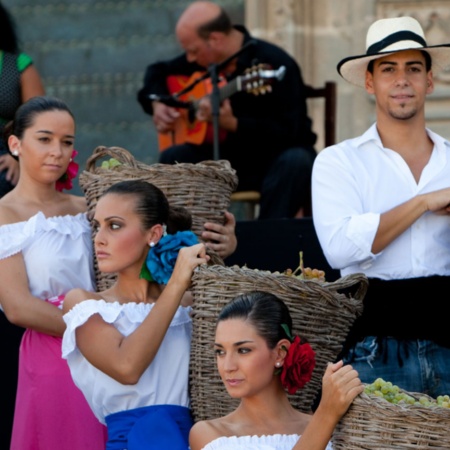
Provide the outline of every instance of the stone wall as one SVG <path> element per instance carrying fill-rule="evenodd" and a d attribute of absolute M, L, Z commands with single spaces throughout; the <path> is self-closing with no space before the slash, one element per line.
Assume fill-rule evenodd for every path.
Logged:
<path fill-rule="evenodd" d="M 365 54 L 365 39 L 367 30 L 371 23 L 380 18 L 410 15 L 418 19 L 424 29 L 428 45 L 450 42 L 450 0 L 444 0 L 255 0 L 246 0 L 246 22 L 255 35 L 272 41 L 285 48 L 301 65 L 305 81 L 310 84 L 320 86 L 327 80 L 336 81 L 338 85 L 337 114 L 337 141 L 360 135 L 375 121 L 373 98 L 362 89 L 350 85 L 339 76 L 336 70 L 337 63 L 346 56 Z M 428 126 L 450 140 L 450 72 L 445 72 L 436 77 L 435 92 L 429 97 L 426 111 Z M 319 134 L 318 151 L 323 147 L 323 131 L 321 127 L 323 115 L 323 105 L 314 100 L 309 103 L 310 113 L 314 120 L 315 127 Z"/>

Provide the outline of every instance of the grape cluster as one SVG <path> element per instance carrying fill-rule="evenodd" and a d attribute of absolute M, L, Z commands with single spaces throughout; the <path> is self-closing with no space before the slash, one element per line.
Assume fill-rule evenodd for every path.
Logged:
<path fill-rule="evenodd" d="M 106 160 L 102 162 L 101 167 L 103 169 L 113 169 L 121 164 L 118 160 L 114 158 L 110 158 L 110 159 L 106 161 Z"/>
<path fill-rule="evenodd" d="M 421 406 L 430 407 L 439 407 L 450 408 L 450 395 L 443 395 L 439 396 L 435 399 L 425 396 L 420 396 L 416 398 L 401 390 L 398 386 L 394 385 L 390 382 L 386 381 L 381 378 L 377 378 L 373 383 L 366 385 L 364 391 L 367 395 L 382 398 L 394 404 L 400 404 Z"/>
<path fill-rule="evenodd" d="M 306 280 L 311 280 L 321 282 L 325 282 L 325 273 L 323 270 L 315 269 L 308 267 L 305 268 L 303 262 L 303 253 L 301 250 L 299 253 L 300 258 L 300 262 L 298 267 L 293 271 L 291 269 L 287 269 L 284 273 L 289 276 L 293 276 L 299 279 Z"/>

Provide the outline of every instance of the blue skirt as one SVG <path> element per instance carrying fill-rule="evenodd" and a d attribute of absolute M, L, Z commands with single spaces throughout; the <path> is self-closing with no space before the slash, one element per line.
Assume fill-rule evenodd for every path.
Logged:
<path fill-rule="evenodd" d="M 115 413 L 106 417 L 106 422 L 108 430 L 108 441 L 105 450 L 159 450 L 163 449 L 178 450 L 189 450 L 189 431 L 193 424 L 191 413 L 189 408 L 176 405 L 156 405 Z"/>

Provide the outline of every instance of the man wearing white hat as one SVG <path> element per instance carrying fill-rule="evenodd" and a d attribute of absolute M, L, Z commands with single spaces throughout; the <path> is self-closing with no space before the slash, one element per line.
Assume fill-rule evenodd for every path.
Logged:
<path fill-rule="evenodd" d="M 450 45 L 427 46 L 421 25 L 411 16 L 378 20 L 368 29 L 365 54 L 344 59 L 337 66 L 338 73 L 350 83 L 363 88 L 375 97 L 376 121 L 362 136 L 344 141 L 321 151 L 315 161 L 312 180 L 313 220 L 324 254 L 332 267 L 340 270 L 342 275 L 359 272 L 369 276 L 369 288 L 364 303 L 364 311 L 351 330 L 344 352 L 345 360 L 350 361 L 364 382 L 370 383 L 380 377 L 412 392 L 425 392 L 432 396 L 450 393 L 450 338 L 446 288 L 450 287 L 450 143 L 425 126 L 425 97 L 434 90 L 433 72 L 450 65 Z"/>

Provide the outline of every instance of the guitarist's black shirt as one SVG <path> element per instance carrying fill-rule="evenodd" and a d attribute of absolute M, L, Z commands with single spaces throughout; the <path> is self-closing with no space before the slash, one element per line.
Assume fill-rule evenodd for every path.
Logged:
<path fill-rule="evenodd" d="M 312 129 L 312 123 L 307 113 L 307 109 L 305 87 L 300 69 L 295 60 L 279 47 L 264 40 L 253 38 L 243 26 L 238 25 L 234 27 L 244 34 L 243 46 L 252 39 L 257 42 L 250 46 L 238 56 L 236 71 L 227 76 L 229 80 L 243 74 L 245 70 L 258 64 L 269 64 L 274 70 L 284 65 L 286 69 L 283 79 L 274 81 L 271 86 L 272 92 L 255 96 L 243 91 L 231 95 L 230 100 L 233 111 L 238 120 L 238 127 L 236 133 L 228 133 L 220 146 L 220 159 L 227 159 L 236 170 L 239 180 L 239 190 L 248 189 L 259 189 L 263 178 L 276 157 L 287 148 L 303 147 L 315 155 L 314 146 L 317 138 Z M 147 67 L 144 79 L 144 86 L 138 91 L 138 100 L 146 113 L 152 114 L 152 102 L 149 98 L 150 94 L 169 95 L 166 79 L 171 75 L 184 75 L 189 76 L 198 71 L 206 71 L 202 66 L 187 61 L 185 53 L 173 59 L 154 63 Z M 210 159 L 212 159 L 212 144 Z"/>

